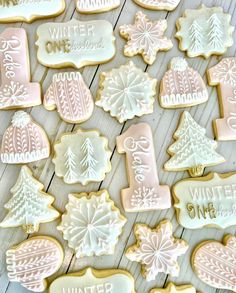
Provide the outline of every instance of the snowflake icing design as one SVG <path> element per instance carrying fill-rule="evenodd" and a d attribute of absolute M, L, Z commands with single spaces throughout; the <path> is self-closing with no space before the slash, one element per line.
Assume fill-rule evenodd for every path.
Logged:
<path fill-rule="evenodd" d="M 164 32 L 165 32 L 167 28 L 167 24 L 166 20 L 159 20 L 152 22 L 148 19 L 146 15 L 141 12 L 137 12 L 135 17 L 135 21 L 134 25 L 124 25 L 120 27 L 120 32 L 121 36 L 128 40 L 127 44 L 124 49 L 124 54 L 127 56 L 133 56 L 138 54 L 142 54 L 144 60 L 147 64 L 152 65 L 156 59 L 156 55 L 158 51 L 166 51 L 172 48 L 173 46 L 172 42 L 168 38 L 164 36 Z"/>
<path fill-rule="evenodd" d="M 219 82 L 226 84 L 228 84 L 232 86 L 236 86 L 236 58 L 225 58 L 216 66 L 217 70 L 215 72 L 214 70 L 213 77 L 214 77 L 218 78 Z"/>
<path fill-rule="evenodd" d="M 4 106 L 10 106 L 17 105 L 21 105 L 29 96 L 27 89 L 23 84 L 21 84 L 18 82 L 11 81 L 10 84 L 8 84 L 4 85 L 2 91 L 0 91 L 0 104 Z"/>
<path fill-rule="evenodd" d="M 143 268 L 143 274 L 147 281 L 150 281 L 155 279 L 159 272 L 162 272 L 166 274 L 170 274 L 171 276 L 175 277 L 179 275 L 179 266 L 177 260 L 178 256 L 182 255 L 186 252 L 188 248 L 188 244 L 184 240 L 176 239 L 172 236 L 172 224 L 168 221 L 162 221 L 157 228 L 152 230 L 148 226 L 144 225 L 136 225 L 135 229 L 135 233 L 137 240 L 137 244 L 127 249 L 126 256 L 132 261 L 136 261 L 141 263 Z"/>
<path fill-rule="evenodd" d="M 134 190 L 134 193 L 131 198 L 131 204 L 133 207 L 140 208 L 151 208 L 157 205 L 158 205 L 160 197 L 155 193 L 154 192 L 154 188 L 148 188 L 144 186 L 142 187 L 140 187 L 136 190 Z"/>
<path fill-rule="evenodd" d="M 70 194 L 69 197 L 69 202 L 66 207 L 67 213 L 62 216 L 62 221 L 58 229 L 62 231 L 64 239 L 68 241 L 69 246 L 76 251 L 76 257 L 79 258 L 84 256 L 103 255 L 112 254 L 126 220 L 120 213 L 118 209 L 114 205 L 113 201 L 109 200 L 109 195 L 105 190 L 97 194 L 93 193 L 88 196 L 83 196 L 86 195 L 81 193 L 82 197 Z"/>
<path fill-rule="evenodd" d="M 150 78 L 148 74 L 143 72 L 143 71 L 135 66 L 132 61 L 127 64 L 123 65 L 118 69 L 114 69 L 106 73 L 102 73 L 100 86 L 99 97 L 95 104 L 101 107 L 106 111 L 110 111 L 111 116 L 117 118 L 120 123 L 122 123 L 128 119 L 132 119 L 136 116 L 141 116 L 144 114 L 152 113 L 153 109 L 154 97 L 156 94 L 156 88 L 157 80 Z"/>

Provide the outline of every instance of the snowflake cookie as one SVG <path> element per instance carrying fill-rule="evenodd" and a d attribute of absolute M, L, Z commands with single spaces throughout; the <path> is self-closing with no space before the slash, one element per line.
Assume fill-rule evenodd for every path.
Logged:
<path fill-rule="evenodd" d="M 172 157 L 169 161 L 165 163 L 164 168 L 167 171 L 183 171 L 188 170 L 190 175 L 193 177 L 202 176 L 205 166 L 213 166 L 225 162 L 225 159 L 214 150 L 217 148 L 217 142 L 205 136 L 206 130 L 203 128 L 194 120 L 189 112 L 186 111 L 182 114 L 178 128 L 175 133 L 174 137 L 177 141 L 169 147 L 168 152 Z"/>
<path fill-rule="evenodd" d="M 192 256 L 192 265 L 193 269 L 199 278 L 208 285 L 218 289 L 224 289 L 236 292 L 236 237 L 232 235 L 228 235 L 223 238 L 223 244 L 217 241 L 206 241 L 199 244 L 195 249 Z"/>
<path fill-rule="evenodd" d="M 151 290 L 150 293 L 197 293 L 196 289 L 191 285 L 186 285 L 176 286 L 175 284 L 171 283 L 169 283 L 166 288 L 156 288 Z"/>
<path fill-rule="evenodd" d="M 113 69 L 109 72 L 103 72 L 100 76 L 100 86 L 96 103 L 97 106 L 102 107 L 105 111 L 109 111 L 112 117 L 116 117 L 120 123 L 132 118 L 153 112 L 153 105 L 155 100 L 157 80 L 152 78 L 146 73 L 145 74 L 142 70 L 135 66 L 133 62 L 129 62 L 125 65 L 123 65 L 119 68 Z"/>
<path fill-rule="evenodd" d="M 188 248 L 188 244 L 184 240 L 176 239 L 172 236 L 172 225 L 168 220 L 164 220 L 154 229 L 149 228 L 146 224 L 137 224 L 135 227 L 134 232 L 137 240 L 136 244 L 128 248 L 125 255 L 132 261 L 140 262 L 142 266 L 142 273 L 148 282 L 149 281 L 153 280 L 157 277 L 158 273 L 162 273 L 169 274 L 174 277 L 178 277 L 180 269 L 177 260 L 178 256 L 185 254 Z"/>
<path fill-rule="evenodd" d="M 177 7 L 181 0 L 134 0 L 134 2 L 142 7 L 147 8 L 145 9 L 156 10 L 164 10 L 171 11 L 175 9 Z"/>
<path fill-rule="evenodd" d="M 44 292 L 47 287 L 47 283 L 46 278 L 52 275 L 59 270 L 64 258 L 64 253 L 62 248 L 59 242 L 54 239 L 50 237 L 43 236 L 39 236 L 30 238 L 13 247 L 6 252 L 6 260 L 8 273 L 8 277 L 11 282 L 16 282 L 20 283 L 23 287 L 31 291 L 36 292 Z"/>
<path fill-rule="evenodd" d="M 1 150 L 1 159 L 3 163 L 14 164 L 23 164 L 32 162 L 44 159 L 49 157 L 50 153 L 50 144 L 47 136 L 45 132 L 39 125 L 34 122 L 29 114 L 23 111 L 17 111 L 14 115 L 11 121 L 11 125 L 6 129 L 2 139 Z"/>
<path fill-rule="evenodd" d="M 77 12 L 88 14 L 95 13 L 99 13 L 109 11 L 116 8 L 120 5 L 120 0 L 75 0 L 77 10 L 79 11 Z"/>
<path fill-rule="evenodd" d="M 62 215 L 62 220 L 58 228 L 63 234 L 63 238 L 68 241 L 69 247 L 75 250 L 77 259 L 86 256 L 96 256 L 113 254 L 115 247 L 122 232 L 122 229 L 126 222 L 126 219 L 121 215 L 119 210 L 115 207 L 114 202 L 110 199 L 107 191 L 103 190 L 96 193 L 94 192 L 89 194 L 83 193 L 77 194 L 69 194 L 69 201 L 66 207 L 66 213 Z"/>
<path fill-rule="evenodd" d="M 50 205 L 54 202 L 54 198 L 48 194 L 42 191 L 44 186 L 32 176 L 32 172 L 30 170 L 27 166 L 22 166 L 19 176 L 16 183 L 12 189 L 11 188 L 12 197 L 4 207 L 9 210 L 8 214 L 6 216 L 0 224 L 0 227 L 6 228 L 11 227 L 17 227 L 22 226 L 22 229 L 27 233 L 31 233 L 38 232 L 40 223 L 44 223 L 49 222 L 54 220 L 60 216 L 59 212 Z"/>
<path fill-rule="evenodd" d="M 58 177 L 63 177 L 64 182 L 68 184 L 81 183 L 82 185 L 86 185 L 90 182 L 99 182 L 103 180 L 106 173 L 110 172 L 111 168 L 110 158 L 111 156 L 111 152 L 108 147 L 108 141 L 105 137 L 101 136 L 99 132 L 95 130 L 85 131 L 80 129 L 73 133 L 67 133 L 63 134 L 58 142 L 54 144 L 55 155 L 52 162 L 55 164 L 55 172 Z"/>
<path fill-rule="evenodd" d="M 189 67 L 187 62 L 185 58 L 180 57 L 176 57 L 171 60 L 169 70 L 165 74 L 161 82 L 161 87 L 159 100 L 162 107 L 165 108 L 173 108 L 188 107 L 200 104 L 206 102 L 208 99 L 208 92 L 205 84 L 201 76 L 193 69 Z"/>
<path fill-rule="evenodd" d="M 214 54 L 221 55 L 225 53 L 228 47 L 231 47 L 233 44 L 233 39 L 232 35 L 234 30 L 234 27 L 230 25 L 231 15 L 224 13 L 222 7 L 212 7 L 210 8 L 203 5 L 198 9 L 190 10 L 186 10 L 183 16 L 177 20 L 177 31 L 176 36 L 179 40 L 179 46 L 182 51 L 187 51 L 188 57 L 204 56 L 206 58 Z"/>
<path fill-rule="evenodd" d="M 119 29 L 122 37 L 128 40 L 127 44 L 125 45 L 124 52 L 125 56 L 131 57 L 140 53 L 147 64 L 152 65 L 156 59 L 157 51 L 167 51 L 173 47 L 172 41 L 168 39 L 163 35 L 167 28 L 167 22 L 165 19 L 151 22 L 146 15 L 140 11 L 136 13 L 135 19 L 135 23 L 132 25 L 122 25 Z"/>

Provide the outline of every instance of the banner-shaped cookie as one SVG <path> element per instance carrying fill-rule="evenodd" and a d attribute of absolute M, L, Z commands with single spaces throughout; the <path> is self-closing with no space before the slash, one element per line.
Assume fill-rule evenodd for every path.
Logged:
<path fill-rule="evenodd" d="M 69 293 L 76 292 L 80 293 L 84 292 L 109 293 L 135 293 L 134 284 L 134 280 L 132 276 L 126 271 L 122 270 L 97 270 L 90 268 L 88 268 L 80 272 L 71 274 L 60 277 L 54 281 L 51 285 L 49 289 L 49 293 Z"/>
<path fill-rule="evenodd" d="M 223 229 L 236 224 L 236 173 L 221 174 L 211 173 L 204 177 L 191 179 L 186 179 L 179 182 L 173 187 L 173 193 L 175 200 L 175 206 L 177 213 L 177 219 L 182 226 L 188 229 L 194 229 L 201 228 L 205 226 L 211 226 L 221 228 Z"/>
<path fill-rule="evenodd" d="M 65 0 L 0 0 L 0 23 L 9 22 L 13 22 L 22 21 L 30 23 L 36 19 L 50 17 L 58 15 L 64 11 L 65 7 Z"/>
<path fill-rule="evenodd" d="M 37 34 L 38 39 L 36 43 L 38 47 L 37 57 L 40 63 L 46 66 L 54 68 L 58 68 L 72 66 L 76 68 L 80 68 L 87 65 L 93 65 L 107 62 L 114 57 L 116 51 L 115 46 L 115 39 L 111 23 L 105 20 L 98 20 L 83 22 L 73 19 L 66 23 L 45 23 L 38 27 Z"/>

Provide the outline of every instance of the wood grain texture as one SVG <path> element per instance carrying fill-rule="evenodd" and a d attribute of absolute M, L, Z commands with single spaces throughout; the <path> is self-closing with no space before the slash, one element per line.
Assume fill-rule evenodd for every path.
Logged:
<path fill-rule="evenodd" d="M 227 291 L 214 289 L 201 282 L 192 271 L 190 264 L 190 258 L 193 248 L 201 241 L 208 239 L 222 240 L 223 235 L 230 233 L 235 234 L 235 227 L 224 230 L 210 229 L 186 230 L 177 224 L 173 207 L 169 210 L 132 214 L 125 214 L 128 220 L 116 249 L 114 255 L 91 258 L 76 259 L 59 232 L 55 229 L 60 220 L 41 225 L 38 235 L 47 235 L 55 237 L 63 245 L 65 252 L 65 258 L 61 269 L 49 280 L 51 281 L 60 275 L 69 272 L 75 272 L 87 266 L 92 266 L 96 268 L 119 268 L 126 269 L 134 275 L 136 283 L 136 289 L 138 293 L 148 292 L 153 287 L 161 287 L 171 280 L 178 284 L 191 283 L 202 293 L 226 293 Z M 181 16 L 186 8 L 196 8 L 202 3 L 209 6 L 222 6 L 224 10 L 232 15 L 232 24 L 236 26 L 236 0 L 182 0 L 176 10 L 172 12 L 159 12 L 146 10 L 139 7 L 131 0 L 122 0 L 120 7 L 107 13 L 92 15 L 81 15 L 76 12 L 74 1 L 70 0 L 67 4 L 66 11 L 58 17 L 47 21 L 67 21 L 73 17 L 80 20 L 107 19 L 112 23 L 117 39 L 117 53 L 115 58 L 110 62 L 101 66 L 86 67 L 81 72 L 85 81 L 89 86 L 95 98 L 98 87 L 99 73 L 117 67 L 131 60 L 138 66 L 160 81 L 163 76 L 172 57 L 185 55 L 178 48 L 178 43 L 174 36 L 176 32 L 175 23 L 177 18 Z M 132 124 L 142 121 L 150 123 L 153 132 L 157 166 L 161 184 L 167 184 L 171 186 L 180 179 L 188 177 L 188 173 L 180 172 L 176 173 L 164 172 L 163 165 L 169 158 L 166 152 L 167 148 L 173 141 L 172 137 L 183 109 L 177 110 L 165 110 L 160 107 L 156 98 L 153 114 L 134 119 L 121 125 L 107 113 L 97 107 L 89 120 L 80 126 L 85 129 L 98 128 L 109 140 L 109 146 L 113 150 L 112 161 L 112 170 L 101 184 L 95 183 L 83 187 L 79 185 L 65 185 L 62 180 L 55 176 L 51 158 L 29 165 L 33 172 L 35 177 L 45 185 L 45 189 L 56 198 L 54 206 L 60 211 L 64 211 L 69 192 L 96 191 L 103 188 L 107 188 L 112 198 L 124 214 L 120 199 L 120 190 L 128 186 L 125 168 L 125 157 L 117 153 L 115 147 L 115 138 L 126 130 Z M 133 227 L 134 223 L 145 223 L 153 227 L 163 219 L 171 219 L 173 226 L 174 235 L 189 242 L 190 248 L 186 254 L 179 259 L 181 270 L 179 277 L 174 279 L 161 273 L 154 282 L 146 282 L 140 274 L 140 265 L 134 262 L 130 262 L 124 255 L 126 248 L 134 243 Z M 140 56 L 129 58 L 124 57 L 123 52 L 125 41 L 119 36 L 118 29 L 120 25 L 133 23 L 135 13 L 139 10 L 143 11 L 152 19 L 166 18 L 168 23 L 167 36 L 171 38 L 174 44 L 174 48 L 168 52 L 158 53 L 156 62 L 151 66 L 147 66 Z M 20 228 L 11 229 L 0 229 L 0 293 L 24 293 L 29 292 L 17 283 L 10 283 L 7 277 L 5 261 L 5 251 L 13 245 L 17 244 L 28 237 Z M 53 74 L 59 71 L 49 69 L 38 64 L 36 57 L 35 40 L 35 32 L 38 26 L 48 20 L 34 22 L 30 25 L 20 23 L 12 24 L 11 27 L 24 27 L 28 33 L 30 53 L 32 80 L 41 82 L 44 93 L 51 83 Z M 74 130 L 74 126 L 61 121 L 56 111 L 48 112 L 41 105 L 28 110 L 36 121 L 44 127 L 52 144 L 64 132 Z M 189 109 L 192 115 L 200 125 L 206 127 L 208 136 L 213 138 L 212 120 L 219 117 L 219 109 L 216 88 L 208 87 L 210 97 L 207 103 Z M 7 213 L 3 206 L 10 199 L 10 188 L 14 185 L 20 170 L 20 166 L 0 164 L 0 210 L 1 220 Z M 217 151 L 226 157 L 226 163 L 205 170 L 206 175 L 209 171 L 228 172 L 236 170 L 236 141 L 232 142 L 220 142 Z M 222 58 L 214 56 L 209 59 L 197 58 L 188 59 L 188 63 L 203 76 L 206 83 L 206 69 L 216 64 Z M 13 111 L 0 112 L 0 136 L 2 136 L 10 121 Z M 224 56 L 235 56 L 236 50 L 236 43 L 229 49 Z M 0 34 L 4 29 L 10 25 L 0 25 Z M 233 37 L 236 41 L 236 31 Z"/>

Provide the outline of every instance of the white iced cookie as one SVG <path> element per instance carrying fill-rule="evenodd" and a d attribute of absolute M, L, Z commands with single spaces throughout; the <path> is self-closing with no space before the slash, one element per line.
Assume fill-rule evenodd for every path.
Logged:
<path fill-rule="evenodd" d="M 79 129 L 74 133 L 67 133 L 63 134 L 58 142 L 54 144 L 55 155 L 52 162 L 55 164 L 55 172 L 58 177 L 62 177 L 65 183 L 69 184 L 80 183 L 84 186 L 90 182 L 99 182 L 103 180 L 106 173 L 110 172 L 111 168 L 110 158 L 111 156 L 111 152 L 108 147 L 108 141 L 105 137 L 101 136 L 99 132 L 95 130 L 85 131 Z"/>
<path fill-rule="evenodd" d="M 29 23 L 37 19 L 51 17 L 56 16 L 60 14 L 64 11 L 65 7 L 65 0 L 0 0 L 0 23 L 21 21 Z"/>
<path fill-rule="evenodd" d="M 224 229 L 230 226 L 236 225 L 236 173 L 223 174 L 211 173 L 206 176 L 192 179 L 186 179 L 179 182 L 173 187 L 173 193 L 175 200 L 175 207 L 176 209 L 178 222 L 184 227 L 188 229 L 198 229 L 207 226 L 216 227 Z"/>
<path fill-rule="evenodd" d="M 169 283 L 167 287 L 163 289 L 164 288 L 156 288 L 151 290 L 150 293 L 197 293 L 196 289 L 191 285 L 184 285 L 178 286 L 172 283 Z"/>
<path fill-rule="evenodd" d="M 66 212 L 62 216 L 62 220 L 60 224 L 57 228 L 63 233 L 63 238 L 68 241 L 68 245 L 76 252 L 76 257 L 79 258 L 86 256 L 96 256 L 113 254 L 115 247 L 122 232 L 122 229 L 126 222 L 126 219 L 121 215 L 119 210 L 115 207 L 114 202 L 110 199 L 107 191 L 103 190 L 96 193 L 94 192 L 89 194 L 85 193 L 75 194 L 69 194 L 69 201 L 66 207 Z"/>
<path fill-rule="evenodd" d="M 49 293 L 64 293 L 75 292 L 82 293 L 91 292 L 98 293 L 135 293 L 134 284 L 134 280 L 132 276 L 128 272 L 124 270 L 113 269 L 101 270 L 96 270 L 90 267 L 76 273 L 68 274 L 60 277 L 53 281 L 49 289 Z"/>
<path fill-rule="evenodd" d="M 206 58 L 214 54 L 221 55 L 225 53 L 228 47 L 231 47 L 233 44 L 233 39 L 232 34 L 234 30 L 234 27 L 230 25 L 231 15 L 224 13 L 222 7 L 207 7 L 203 5 L 198 9 L 190 10 L 186 10 L 183 16 L 177 20 L 177 31 L 176 36 L 179 40 L 179 46 L 182 51 L 187 51 L 188 57 L 204 56 Z"/>
<path fill-rule="evenodd" d="M 153 105 L 155 100 L 157 80 L 152 78 L 146 73 L 145 73 L 139 68 L 135 66 L 133 62 L 129 62 L 116 69 L 112 69 L 111 71 L 101 73 L 99 88 L 96 105 L 103 108 L 105 111 L 109 111 L 111 116 L 116 118 L 121 123 L 136 116 L 141 116 L 153 112 Z"/>
<path fill-rule="evenodd" d="M 147 8 L 145 9 L 156 10 L 164 10 L 171 11 L 175 9 L 178 5 L 180 2 L 180 0 L 133 0 L 134 2 L 142 7 Z"/>
<path fill-rule="evenodd" d="M 58 68 L 72 66 L 76 68 L 80 68 L 89 65 L 101 64 L 107 62 L 113 58 L 116 52 L 115 45 L 115 39 L 111 23 L 105 20 L 84 21 L 80 21 L 73 19 L 66 23 L 45 23 L 39 26 L 37 30 L 37 40 L 36 44 L 38 48 L 37 55 L 38 61 L 43 65 L 54 68 Z"/>
<path fill-rule="evenodd" d="M 4 207 L 8 209 L 8 213 L 5 217 L 0 224 L 0 227 L 6 228 L 13 227 L 17 227 L 22 226 L 22 229 L 27 233 L 33 233 L 38 231 L 40 223 L 44 223 L 49 222 L 54 220 L 60 216 L 59 212 L 50 205 L 54 202 L 54 198 L 48 194 L 43 191 L 44 186 L 32 176 L 32 172 L 30 170 L 27 166 L 22 166 L 19 176 L 16 183 L 11 190 L 11 192 L 13 195 L 11 199 L 6 203 Z"/>
<path fill-rule="evenodd" d="M 99 13 L 111 10 L 118 7 L 120 4 L 120 0 L 75 0 L 77 10 L 81 13 L 90 14 L 95 13 Z"/>

